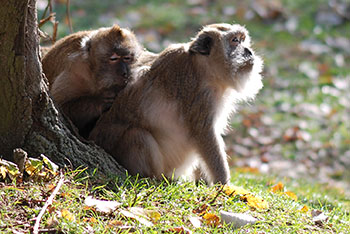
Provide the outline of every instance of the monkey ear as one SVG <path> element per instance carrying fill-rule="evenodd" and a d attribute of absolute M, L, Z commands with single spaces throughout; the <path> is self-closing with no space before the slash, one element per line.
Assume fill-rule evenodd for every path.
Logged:
<path fill-rule="evenodd" d="M 189 50 L 194 53 L 199 53 L 203 55 L 209 55 L 213 44 L 213 39 L 208 35 L 203 34 L 199 36 L 191 43 L 190 48 Z"/>

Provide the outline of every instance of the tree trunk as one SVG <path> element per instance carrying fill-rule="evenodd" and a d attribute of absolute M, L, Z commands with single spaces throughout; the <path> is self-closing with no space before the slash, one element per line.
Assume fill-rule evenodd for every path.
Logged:
<path fill-rule="evenodd" d="M 47 80 L 43 74 L 39 57 L 39 43 L 36 4 L 36 0 L 7 0 L 2 2 L 0 10 L 0 154 L 6 159 L 12 159 L 13 148 L 21 148 L 27 151 L 30 156 L 38 156 L 44 154 L 61 166 L 67 164 L 77 167 L 82 165 L 88 167 L 92 170 L 98 168 L 100 173 L 109 174 L 124 174 L 124 171 L 111 156 L 92 143 L 82 143 L 66 126 L 48 94 Z"/>

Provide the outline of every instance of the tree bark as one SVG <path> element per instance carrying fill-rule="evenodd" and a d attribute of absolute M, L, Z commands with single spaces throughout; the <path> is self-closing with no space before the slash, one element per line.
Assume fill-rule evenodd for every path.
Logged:
<path fill-rule="evenodd" d="M 36 0 L 5 0 L 0 9 L 0 154 L 6 159 L 11 159 L 14 148 L 22 148 L 28 152 L 30 156 L 38 156 L 43 153 L 60 166 L 68 164 L 74 167 L 87 166 L 92 170 L 98 168 L 100 173 L 121 175 L 125 172 L 112 157 L 94 144 L 81 142 L 66 126 L 48 94 L 47 81 L 42 71 L 39 55 L 39 42 L 36 4 Z"/>

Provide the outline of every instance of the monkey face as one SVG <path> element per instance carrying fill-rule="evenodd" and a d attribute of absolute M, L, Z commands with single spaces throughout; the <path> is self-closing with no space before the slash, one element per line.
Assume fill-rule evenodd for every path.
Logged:
<path fill-rule="evenodd" d="M 134 35 L 128 29 L 121 29 L 118 25 L 107 29 L 103 28 L 93 36 L 89 41 L 88 50 L 91 67 L 95 76 L 95 80 L 98 91 L 99 90 L 110 88 L 118 90 L 124 88 L 131 78 L 130 66 L 134 63 L 134 58 L 136 53 L 141 47 L 138 43 Z"/>
<path fill-rule="evenodd" d="M 131 64 L 134 62 L 134 53 L 128 49 L 116 44 L 113 49 L 110 50 L 108 54 L 100 59 L 96 65 L 97 74 L 99 74 L 99 77 L 97 77 L 100 88 L 113 87 L 120 88 L 120 89 L 125 87 L 129 81 L 131 76 L 130 69 Z M 103 79 L 99 79 L 100 76 Z"/>
<path fill-rule="evenodd" d="M 229 24 L 213 24 L 211 25 L 205 26 L 190 45 L 190 51 L 202 55 L 206 56 L 205 59 L 209 67 L 216 68 L 215 73 L 222 75 L 218 76 L 225 82 L 230 82 L 232 86 L 236 87 L 240 81 L 247 79 L 252 72 L 261 73 L 262 61 L 253 51 L 250 46 L 250 38 L 247 30 L 243 26 L 236 24 L 231 25 Z"/>

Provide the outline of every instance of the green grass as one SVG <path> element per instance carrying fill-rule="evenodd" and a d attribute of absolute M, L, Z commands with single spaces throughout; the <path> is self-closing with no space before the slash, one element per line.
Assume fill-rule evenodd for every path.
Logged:
<path fill-rule="evenodd" d="M 176 227 L 184 227 L 196 233 L 330 233 L 348 233 L 350 229 L 350 200 L 346 198 L 342 192 L 334 188 L 292 180 L 279 178 L 257 174 L 233 173 L 232 178 L 232 184 L 241 186 L 267 201 L 270 209 L 264 210 L 256 209 L 249 206 L 237 197 L 227 195 L 220 191 L 220 186 L 209 187 L 202 183 L 196 184 L 192 182 L 176 181 L 171 182 L 167 180 L 159 181 L 135 177 L 128 177 L 124 179 L 115 177 L 102 184 L 100 178 L 87 175 L 84 170 L 68 171 L 65 175 L 65 182 L 56 196 L 52 205 L 45 213 L 41 221 L 40 229 L 48 228 L 49 224 L 55 230 L 65 233 L 85 233 L 90 229 L 97 233 L 114 233 L 122 227 L 127 226 L 134 229 L 136 233 L 153 233 L 168 232 Z M 11 182 L 0 184 L 0 233 L 12 233 L 16 231 L 28 232 L 33 225 L 37 216 L 45 202 L 52 192 L 52 185 L 56 185 L 57 181 L 53 180 L 46 182 L 30 181 L 21 183 Z M 208 225 L 199 213 L 193 212 L 204 205 L 208 206 L 207 213 L 212 213 L 218 216 L 220 210 L 249 214 L 259 220 L 256 224 L 245 226 L 239 229 L 234 229 L 226 224 L 220 224 L 216 227 Z M 134 219 L 127 218 L 122 214 L 122 210 L 128 210 L 132 207 L 138 207 L 159 214 L 158 218 L 153 220 L 153 226 L 148 227 Z M 96 211 L 92 208 L 86 208 L 84 201 L 88 195 L 104 200 L 118 201 L 122 204 L 114 211 L 108 214 Z M 285 195 L 271 192 L 271 186 L 281 180 L 285 185 L 285 189 L 294 192 L 298 197 L 297 202 Z M 317 225 L 313 222 L 310 212 L 314 209 L 322 211 L 329 219 L 323 226 Z M 189 217 L 196 217 L 202 222 L 200 228 L 196 228 L 189 222 Z M 307 206 L 310 210 L 304 213 L 300 211 L 303 206 Z"/>

